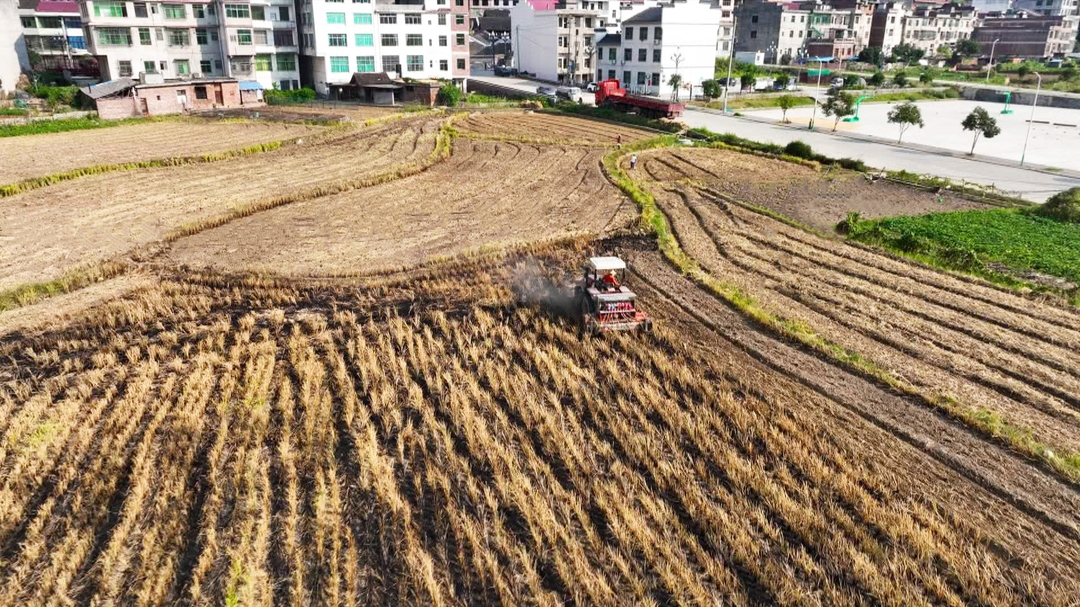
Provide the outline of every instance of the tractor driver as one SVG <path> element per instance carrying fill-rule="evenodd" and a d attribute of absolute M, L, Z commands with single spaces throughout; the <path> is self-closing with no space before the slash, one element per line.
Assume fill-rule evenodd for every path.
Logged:
<path fill-rule="evenodd" d="M 618 280 L 613 270 L 610 270 L 603 276 L 602 281 L 604 286 L 606 290 L 618 290 L 620 285 Z"/>

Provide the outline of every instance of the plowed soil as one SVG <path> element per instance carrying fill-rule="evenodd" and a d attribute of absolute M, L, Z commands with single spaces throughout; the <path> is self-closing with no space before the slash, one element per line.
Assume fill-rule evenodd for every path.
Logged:
<path fill-rule="evenodd" d="M 183 226 L 195 224 L 245 206 L 287 197 L 314 195 L 325 188 L 358 181 L 425 159 L 433 152 L 441 118 L 426 117 L 392 122 L 353 131 L 330 141 L 289 147 L 285 149 L 210 163 L 158 168 L 92 176 L 0 199 L 0 291 L 20 284 L 50 280 L 77 266 L 121 255 L 143 245 L 158 242 Z"/>
<path fill-rule="evenodd" d="M 620 135 L 624 143 L 655 136 L 653 133 L 632 127 L 589 120 L 527 111 L 496 111 L 470 114 L 467 120 L 454 123 L 464 136 L 474 135 L 507 138 L 517 137 L 529 141 L 556 143 L 573 143 L 607 145 L 615 145 Z"/>
<path fill-rule="evenodd" d="M 5 138 L 0 146 L 0 184 L 8 184 L 35 177 L 51 175 L 85 167 L 200 155 L 241 149 L 255 144 L 298 139 L 323 130 L 319 127 L 279 122 L 224 122 L 215 120 L 183 119 L 158 123 L 134 124 L 98 129 Z"/>
<path fill-rule="evenodd" d="M 863 218 L 871 218 L 984 208 L 989 206 L 944 192 L 936 193 L 885 181 L 870 181 L 864 175 L 840 169 L 831 169 L 821 172 L 811 168 L 779 160 L 748 155 L 736 151 L 698 148 L 684 148 L 646 154 L 641 159 L 635 178 L 657 180 L 662 182 L 688 178 L 701 181 L 740 201 L 770 209 L 816 229 L 829 232 L 850 212 L 859 212 Z"/>
<path fill-rule="evenodd" d="M 626 226 L 636 214 L 634 206 L 599 172 L 603 150 L 574 147 L 544 146 L 507 142 L 460 140 L 454 147 L 452 158 L 429 169 L 425 173 L 377 186 L 292 204 L 239 220 L 176 242 L 169 258 L 176 264 L 302 275 L 360 273 L 412 265 L 436 257 L 492 246 L 583 233 L 598 235 Z"/>

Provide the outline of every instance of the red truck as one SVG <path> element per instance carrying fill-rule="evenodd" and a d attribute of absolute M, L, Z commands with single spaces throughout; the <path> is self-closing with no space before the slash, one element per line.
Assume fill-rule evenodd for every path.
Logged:
<path fill-rule="evenodd" d="M 608 79 L 598 82 L 595 93 L 595 102 L 598 107 L 606 107 L 629 113 L 636 113 L 651 118 L 666 118 L 673 119 L 681 116 L 685 108 L 684 104 L 664 101 L 656 98 L 629 94 L 627 90 L 621 87 L 619 79 Z"/>

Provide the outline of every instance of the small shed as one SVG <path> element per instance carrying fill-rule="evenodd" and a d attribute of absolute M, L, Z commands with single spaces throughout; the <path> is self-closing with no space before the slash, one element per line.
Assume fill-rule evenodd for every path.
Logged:
<path fill-rule="evenodd" d="M 393 105 L 400 102 L 404 88 L 404 82 L 391 78 L 387 72 L 380 72 L 376 73 L 355 73 L 349 82 L 341 84 L 330 84 L 330 91 L 331 97 L 336 100 L 349 100 L 382 105 Z"/>
<path fill-rule="evenodd" d="M 100 118 L 108 120 L 131 118 L 139 115 L 132 96 L 134 88 L 139 82 L 130 78 L 121 78 L 79 88 L 83 106 L 93 106 L 98 112 Z"/>
<path fill-rule="evenodd" d="M 263 85 L 257 81 L 240 81 L 238 84 L 241 102 L 244 105 L 262 104 L 264 102 Z"/>

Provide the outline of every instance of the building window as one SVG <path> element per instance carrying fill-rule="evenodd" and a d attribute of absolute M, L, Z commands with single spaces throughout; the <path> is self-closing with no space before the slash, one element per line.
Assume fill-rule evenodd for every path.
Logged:
<path fill-rule="evenodd" d="M 446 60 L 440 60 L 439 63 L 439 70 L 442 71 L 448 71 L 448 61 Z"/>
<path fill-rule="evenodd" d="M 256 71 L 267 72 L 272 70 L 272 56 L 267 54 L 255 55 L 254 62 L 254 67 Z"/>
<path fill-rule="evenodd" d="M 327 13 L 327 24 L 345 24 L 345 13 Z"/>
<path fill-rule="evenodd" d="M 370 13 L 354 13 L 354 24 L 361 25 L 368 25 L 372 24 L 372 17 Z"/>
<path fill-rule="evenodd" d="M 133 74 L 131 61 L 118 61 L 118 73 L 120 77 L 131 77 Z"/>
<path fill-rule="evenodd" d="M 137 2 L 133 4 L 134 8 L 134 13 L 136 18 L 148 18 L 147 6 L 145 2 Z"/>
<path fill-rule="evenodd" d="M 751 19 L 751 23 L 758 23 L 758 15 L 752 15 Z"/>
<path fill-rule="evenodd" d="M 157 73 L 156 65 L 154 61 L 144 61 L 143 69 L 145 73 Z"/>
<path fill-rule="evenodd" d="M 421 24 L 421 14 L 404 14 L 404 24 L 419 25 Z"/>
<path fill-rule="evenodd" d="M 459 6 L 464 6 L 464 0 L 455 0 L 455 5 L 461 7 Z"/>
<path fill-rule="evenodd" d="M 397 35 L 393 34 L 381 34 L 381 46 L 397 46 Z"/>
<path fill-rule="evenodd" d="M 446 24 L 446 14 L 439 14 L 438 17 L 438 25 L 443 26 L 447 25 Z"/>
<path fill-rule="evenodd" d="M 82 36 L 68 36 L 67 40 L 69 45 L 72 49 L 76 49 L 85 50 L 86 48 L 85 38 Z"/>
<path fill-rule="evenodd" d="M 464 70 L 465 68 L 465 59 L 460 58 L 456 60 L 456 65 L 458 70 Z"/>
<path fill-rule="evenodd" d="M 35 21 L 33 17 L 21 17 L 20 19 L 22 27 L 25 29 L 35 29 L 36 27 Z"/>
<path fill-rule="evenodd" d="M 100 1 L 94 3 L 94 15 L 101 17 L 127 17 L 126 3 L 114 1 Z"/>
<path fill-rule="evenodd" d="M 140 40 L 140 44 L 145 45 L 151 45 L 152 43 L 151 36 L 149 28 L 138 28 L 138 31 Z"/>
<path fill-rule="evenodd" d="M 654 40 L 657 41 L 662 41 L 662 27 L 658 26 L 657 26 L 655 27 L 654 28 Z"/>
<path fill-rule="evenodd" d="M 456 34 L 455 37 L 455 44 L 459 46 L 464 46 L 465 44 L 465 34 Z"/>
<path fill-rule="evenodd" d="M 412 72 L 422 71 L 424 67 L 423 65 L 424 59 L 422 55 L 408 55 L 407 58 L 406 67 L 407 71 Z"/>
<path fill-rule="evenodd" d="M 347 47 L 347 34 L 328 34 L 328 42 L 330 47 Z"/>
<path fill-rule="evenodd" d="M 626 33 L 625 35 L 627 40 L 632 40 L 633 38 L 634 27 L 627 27 L 626 29 Z"/>
<path fill-rule="evenodd" d="M 195 86 L 194 88 L 195 98 L 198 100 L 208 100 L 207 86 Z"/>
<path fill-rule="evenodd" d="M 400 64 L 399 56 L 395 55 L 384 55 L 382 59 L 382 72 L 397 72 Z"/>
<path fill-rule="evenodd" d="M 755 39 L 757 38 L 757 32 L 756 30 L 752 30 L 750 33 L 750 38 Z"/>
<path fill-rule="evenodd" d="M 273 35 L 274 45 L 277 46 L 295 46 L 295 43 L 292 30 L 275 30 Z"/>
<path fill-rule="evenodd" d="M 369 47 L 373 46 L 373 34 L 355 34 L 355 45 L 359 47 Z"/>
<path fill-rule="evenodd" d="M 629 71 L 624 71 L 623 73 L 622 84 L 625 85 L 629 84 L 631 79 L 631 72 Z"/>
<path fill-rule="evenodd" d="M 638 62 L 646 62 L 648 58 L 648 50 L 643 48 L 638 50 Z"/>
<path fill-rule="evenodd" d="M 205 29 L 196 29 L 196 41 L 198 45 L 203 46 L 208 45 L 208 31 Z"/>
<path fill-rule="evenodd" d="M 296 55 L 287 53 L 285 54 L 278 54 L 276 57 L 278 71 L 297 71 L 297 66 Z"/>
<path fill-rule="evenodd" d="M 186 19 L 187 15 L 185 5 L 181 4 L 162 4 L 163 13 L 164 19 Z"/>
<path fill-rule="evenodd" d="M 351 0 L 354 2 L 352 3 L 369 4 L 370 2 L 370 0 Z"/>
<path fill-rule="evenodd" d="M 330 68 L 332 73 L 349 73 L 349 63 L 347 57 L 330 57 Z"/>
<path fill-rule="evenodd" d="M 200 72 L 204 74 L 209 74 L 213 72 L 212 66 L 212 62 L 209 60 L 200 60 Z"/>
<path fill-rule="evenodd" d="M 255 44 L 262 45 L 268 45 L 270 39 L 268 30 L 255 30 L 254 32 Z"/>
<path fill-rule="evenodd" d="M 204 19 L 206 16 L 206 9 L 205 5 L 197 4 L 193 6 L 193 13 L 195 18 L 200 19 Z"/>
<path fill-rule="evenodd" d="M 250 19 L 250 14 L 249 5 L 243 4 L 225 4 L 225 16 L 228 18 Z"/>
<path fill-rule="evenodd" d="M 62 26 L 60 17 L 38 17 L 38 23 L 40 28 L 45 29 L 60 29 Z"/>
<path fill-rule="evenodd" d="M 625 48 L 627 49 L 624 49 L 624 61 L 632 61 L 633 55 L 633 50 L 629 48 Z"/>
<path fill-rule="evenodd" d="M 443 35 L 439 36 L 439 46 L 442 47 L 446 47 L 448 43 L 448 39 L 446 35 Z"/>
<path fill-rule="evenodd" d="M 652 85 L 657 86 L 661 85 L 660 74 L 658 73 L 652 73 L 650 82 L 651 81 Z"/>
<path fill-rule="evenodd" d="M 185 75 L 190 73 L 189 61 L 185 59 L 186 60 L 174 60 L 174 69 L 176 74 L 181 75 Z"/>
<path fill-rule="evenodd" d="M 280 21 L 289 21 L 290 17 L 290 8 L 286 6 L 278 6 L 278 14 L 279 12 L 278 19 Z"/>
<path fill-rule="evenodd" d="M 458 25 L 464 25 L 465 23 L 465 16 L 461 14 L 457 14 L 456 16 L 455 14 L 455 24 Z"/>
<path fill-rule="evenodd" d="M 661 61 L 661 50 L 659 49 L 654 49 L 652 55 L 652 61 L 655 63 L 660 63 Z"/>
<path fill-rule="evenodd" d="M 167 70 L 167 61 L 160 61 L 159 64 L 159 69 L 162 73 L 163 72 Z"/>
<path fill-rule="evenodd" d="M 237 43 L 240 45 L 252 45 L 252 30 L 244 29 L 236 29 L 237 35 Z"/>
<path fill-rule="evenodd" d="M 361 73 L 373 73 L 375 70 L 375 61 L 373 56 L 359 56 L 357 59 L 357 71 Z"/>
<path fill-rule="evenodd" d="M 381 13 L 379 16 L 379 20 L 380 24 L 397 24 L 397 14 L 391 13 Z"/>
<path fill-rule="evenodd" d="M 406 34 L 406 46 L 423 46 L 423 38 L 421 34 Z"/>
<path fill-rule="evenodd" d="M 642 86 L 646 85 L 646 82 L 648 77 L 645 72 L 637 72 L 637 85 Z"/>
<path fill-rule="evenodd" d="M 265 20 L 265 7 L 256 5 L 251 5 L 250 9 L 253 20 Z"/>
<path fill-rule="evenodd" d="M 98 31 L 98 44 L 105 46 L 116 46 L 131 45 L 130 29 L 126 28 L 100 28 Z"/>

